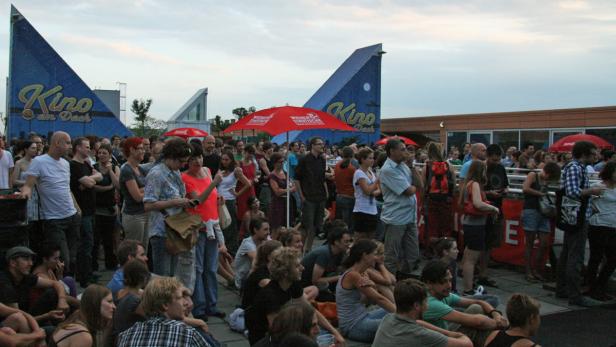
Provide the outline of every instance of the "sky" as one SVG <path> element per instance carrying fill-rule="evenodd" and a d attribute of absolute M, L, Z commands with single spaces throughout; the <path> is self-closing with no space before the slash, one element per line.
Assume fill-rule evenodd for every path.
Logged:
<path fill-rule="evenodd" d="M 153 98 L 150 115 L 165 121 L 200 88 L 208 87 L 208 117 L 231 118 L 233 108 L 254 106 L 258 109 L 287 104 L 302 106 L 355 49 L 378 43 L 383 43 L 381 113 L 384 118 L 616 105 L 616 1 L 472 1 L 442 1 L 296 0 L 278 1 L 118 0 L 68 1 L 14 0 L 14 4 L 19 10 L 91 88 L 117 89 L 117 82 L 127 83 L 127 100 Z M 8 75 L 10 2 L 0 0 L 0 79 Z M 0 107 L 5 110 L 5 85 L 1 82 Z"/>

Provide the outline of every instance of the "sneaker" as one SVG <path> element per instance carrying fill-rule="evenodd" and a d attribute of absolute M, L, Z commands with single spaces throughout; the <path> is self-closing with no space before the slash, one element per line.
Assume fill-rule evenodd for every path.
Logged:
<path fill-rule="evenodd" d="M 480 285 L 475 288 L 475 295 L 484 295 L 488 294 L 487 290 L 481 285 Z"/>
<path fill-rule="evenodd" d="M 569 300 L 569 304 L 572 305 L 584 307 L 591 307 L 598 306 L 603 304 L 603 302 L 584 296 L 577 297 L 579 298 Z"/>

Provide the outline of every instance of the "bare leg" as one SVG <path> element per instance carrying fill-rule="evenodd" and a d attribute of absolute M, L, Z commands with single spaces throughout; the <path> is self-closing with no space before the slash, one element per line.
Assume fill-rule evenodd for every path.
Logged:
<path fill-rule="evenodd" d="M 3 326 L 10 328 L 17 333 L 29 333 L 32 331 L 25 316 L 21 312 L 17 312 L 8 316 L 2 323 Z"/>
<path fill-rule="evenodd" d="M 474 269 L 475 265 L 479 259 L 481 251 L 476 251 L 465 248 L 462 261 L 463 279 L 463 283 L 464 291 L 469 291 L 473 289 L 473 285 Z"/>
<path fill-rule="evenodd" d="M 526 238 L 525 245 L 525 266 L 527 278 L 528 277 L 532 276 L 534 272 L 534 261 L 532 255 L 533 248 L 535 239 L 537 232 L 531 231 L 525 231 Z"/>
<path fill-rule="evenodd" d="M 549 238 L 549 233 L 537 233 L 540 241 L 540 246 L 535 258 L 534 269 L 534 275 L 539 279 L 543 279 L 543 275 L 545 267 L 544 257 L 547 250 Z"/>
<path fill-rule="evenodd" d="M 319 293 L 319 289 L 316 286 L 312 285 L 312 286 L 305 287 L 303 291 L 304 295 L 304 296 L 308 301 L 315 300 Z"/>

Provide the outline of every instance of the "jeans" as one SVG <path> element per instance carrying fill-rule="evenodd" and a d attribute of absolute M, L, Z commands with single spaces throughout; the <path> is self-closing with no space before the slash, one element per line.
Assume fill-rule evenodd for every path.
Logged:
<path fill-rule="evenodd" d="M 96 215 L 94 227 L 95 227 L 93 250 L 92 251 L 92 266 L 96 271 L 98 268 L 98 255 L 99 247 L 102 241 L 104 251 L 105 267 L 109 270 L 115 270 L 118 264 L 117 263 L 116 255 L 114 253 L 114 237 L 116 217 L 115 215 L 111 216 L 105 215 Z"/>
<path fill-rule="evenodd" d="M 382 209 L 382 203 L 377 202 L 377 225 L 374 238 L 376 240 L 382 242 L 384 241 L 384 232 L 385 226 L 384 222 L 381 221 L 380 217 Z"/>
<path fill-rule="evenodd" d="M 165 246 L 165 237 L 157 236 L 150 237 L 151 250 L 153 266 L 153 273 L 162 276 L 172 276 L 177 278 L 188 288 L 193 291 L 195 283 L 195 248 L 187 252 L 182 252 L 175 255 L 169 254 Z"/>
<path fill-rule="evenodd" d="M 605 291 L 609 279 L 616 268 L 616 230 L 614 227 L 596 226 L 590 225 L 588 235 L 590 250 L 590 256 L 587 268 L 587 282 L 591 285 L 591 289 L 597 293 L 601 293 Z M 605 261 L 599 272 L 599 266 L 605 256 Z"/>
<path fill-rule="evenodd" d="M 312 242 L 317 231 L 321 229 L 323 224 L 324 213 L 325 205 L 325 201 L 318 202 L 314 202 L 305 200 L 303 204 L 302 223 L 306 233 L 305 244 L 305 249 L 309 251 L 312 247 Z"/>
<path fill-rule="evenodd" d="M 125 239 L 135 240 L 141 242 L 145 250 L 146 254 L 148 250 L 149 233 L 148 230 L 148 213 L 138 214 L 133 215 L 131 214 L 122 213 L 122 226 L 124 230 L 125 234 Z"/>
<path fill-rule="evenodd" d="M 82 284 L 88 282 L 92 274 L 92 261 L 93 237 L 94 218 L 93 214 L 88 216 L 82 216 L 81 219 L 80 240 L 77 255 L 78 260 L 77 269 L 78 279 Z"/>
<path fill-rule="evenodd" d="M 576 300 L 582 296 L 581 287 L 582 276 L 581 274 L 584 260 L 585 246 L 587 238 L 588 226 L 586 223 L 581 230 L 571 231 L 566 231 L 564 234 L 563 246 L 557 267 L 557 272 L 556 293 L 561 296 L 568 296 L 570 301 Z"/>
<path fill-rule="evenodd" d="M 388 312 L 382 308 L 378 308 L 378 309 L 368 312 L 368 315 L 361 320 L 354 324 L 352 328 L 348 331 L 347 337 L 352 340 L 367 343 L 371 343 L 374 339 L 378 328 L 381 322 L 384 317 Z"/>
<path fill-rule="evenodd" d="M 295 205 L 298 212 L 301 211 L 302 207 L 302 203 L 301 198 L 299 191 L 296 190 L 291 193 L 291 197 L 295 200 L 296 205 Z M 291 221 L 291 224 L 294 224 L 294 221 Z M 300 214 L 295 214 L 298 215 Z"/>
<path fill-rule="evenodd" d="M 414 269 L 420 258 L 418 239 L 418 230 L 415 222 L 403 225 L 399 225 L 385 224 L 385 255 L 384 266 L 393 274 L 400 272 L 406 274 L 410 274 Z"/>
<path fill-rule="evenodd" d="M 352 216 L 353 210 L 355 203 L 355 199 L 347 196 L 337 195 L 336 198 L 336 211 L 335 218 L 343 220 L 346 224 L 349 230 L 353 231 L 353 221 Z"/>
<path fill-rule="evenodd" d="M 67 241 L 67 235 L 71 234 L 73 216 L 61 219 L 43 220 L 43 232 L 45 241 L 51 242 L 56 244 L 60 247 L 61 253 L 61 257 L 67 266 L 65 268 L 65 272 L 74 270 L 70 268 L 70 252 Z"/>
<path fill-rule="evenodd" d="M 195 249 L 195 270 L 196 274 L 195 285 L 195 289 L 192 297 L 194 305 L 193 310 L 193 315 L 198 317 L 207 314 L 215 313 L 218 311 L 216 307 L 217 301 L 217 277 L 216 277 L 218 265 L 218 241 L 215 239 L 208 239 L 206 232 L 200 232 Z"/>
<path fill-rule="evenodd" d="M 261 185 L 260 191 L 258 196 L 260 203 L 260 208 L 266 216 L 268 215 L 268 211 L 271 203 L 271 200 L 272 192 L 270 187 L 268 183 L 268 185 Z"/>
<path fill-rule="evenodd" d="M 229 252 L 234 255 L 239 247 L 237 238 L 239 233 L 238 226 L 237 209 L 236 200 L 225 200 L 225 204 L 229 212 L 231 218 L 231 222 L 229 226 L 223 230 L 223 234 L 225 239 L 225 243 Z"/>

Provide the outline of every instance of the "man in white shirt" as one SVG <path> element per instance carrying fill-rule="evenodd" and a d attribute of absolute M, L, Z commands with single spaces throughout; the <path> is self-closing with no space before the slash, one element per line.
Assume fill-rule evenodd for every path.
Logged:
<path fill-rule="evenodd" d="M 4 140 L 2 136 L 0 136 L 0 189 L 7 189 L 11 188 L 10 179 L 14 166 L 13 158 L 10 152 L 4 149 L 5 148 L 5 144 Z"/>

